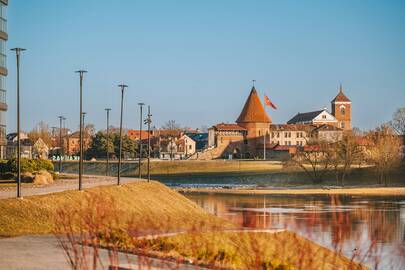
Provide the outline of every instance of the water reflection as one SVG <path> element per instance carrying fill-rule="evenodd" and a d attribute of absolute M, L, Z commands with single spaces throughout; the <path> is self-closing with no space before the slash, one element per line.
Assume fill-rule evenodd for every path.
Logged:
<path fill-rule="evenodd" d="M 246 195 L 207 195 L 185 194 L 191 199 L 209 212 L 229 220 L 241 226 L 252 228 L 281 229 L 292 230 L 320 244 L 341 252 L 350 258 L 354 256 L 359 261 L 363 261 L 374 269 L 405 269 L 405 197 L 372 197 L 350 196 L 326 196 Z"/>

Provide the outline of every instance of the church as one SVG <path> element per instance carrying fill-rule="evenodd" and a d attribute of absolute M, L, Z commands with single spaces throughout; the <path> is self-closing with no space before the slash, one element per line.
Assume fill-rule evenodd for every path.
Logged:
<path fill-rule="evenodd" d="M 263 158 L 265 154 L 269 158 L 272 156 L 266 152 L 287 151 L 292 154 L 296 148 L 304 146 L 309 138 L 316 138 L 329 141 L 335 141 L 340 139 L 345 131 L 351 130 L 351 101 L 343 92 L 343 88 L 340 86 L 338 94 L 331 102 L 331 113 L 326 109 L 315 111 L 302 113 L 298 113 L 285 124 L 273 124 L 272 120 L 266 111 L 254 86 L 253 86 L 242 110 L 235 123 L 220 123 L 213 126 L 208 130 L 208 150 L 203 154 L 203 159 L 227 158 Z"/>

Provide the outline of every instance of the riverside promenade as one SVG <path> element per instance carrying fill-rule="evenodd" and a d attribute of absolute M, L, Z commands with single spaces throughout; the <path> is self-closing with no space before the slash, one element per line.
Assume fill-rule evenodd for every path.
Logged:
<path fill-rule="evenodd" d="M 51 269 L 68 270 L 73 269 L 68 262 L 66 255 L 57 238 L 52 235 L 28 235 L 16 237 L 0 239 L 0 254 L 2 255 L 0 261 L 0 270 L 6 269 L 8 270 L 29 269 L 42 270 Z M 147 269 L 151 270 L 164 269 L 177 269 L 182 270 L 191 269 L 206 269 L 208 268 L 198 267 L 190 265 L 148 257 L 118 252 L 118 269 Z M 99 260 L 97 269 L 111 269 L 109 256 L 107 249 L 99 249 Z"/>
<path fill-rule="evenodd" d="M 22 184 L 22 197 L 26 196 L 41 195 L 52 193 L 61 192 L 68 190 L 73 190 L 78 189 L 78 176 L 75 174 L 63 174 L 61 179 L 56 180 L 53 184 L 45 185 Z M 113 176 L 87 175 L 83 175 L 83 189 L 90 188 L 99 186 L 114 185 L 117 181 L 117 177 Z M 8 187 L 0 187 L 0 199 L 15 198 L 16 196 L 16 186 Z M 127 177 L 121 177 L 121 183 L 123 184 L 130 183 L 138 181 L 147 181 L 143 179 Z"/>

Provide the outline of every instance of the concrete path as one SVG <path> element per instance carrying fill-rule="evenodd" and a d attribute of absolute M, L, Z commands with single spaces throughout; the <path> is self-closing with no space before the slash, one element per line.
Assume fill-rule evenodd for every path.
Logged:
<path fill-rule="evenodd" d="M 24 185 L 22 187 L 22 196 L 28 196 L 39 195 L 78 189 L 78 177 L 73 179 L 67 179 L 55 180 L 54 184 L 48 185 L 39 185 L 41 186 L 29 185 L 30 186 Z M 113 185 L 117 183 L 117 177 L 113 177 L 90 175 L 84 175 L 83 178 L 83 188 L 89 188 L 98 186 Z M 6 187 L 4 188 L 0 188 L 0 199 L 11 198 L 16 198 L 16 187 Z M 122 184 L 134 182 L 139 181 L 143 181 L 143 179 L 125 177 L 121 177 L 121 182 Z M 74 175 L 70 175 L 71 178 Z"/>
<path fill-rule="evenodd" d="M 0 270 L 6 269 L 9 270 L 32 269 L 38 270 L 53 269 L 64 270 L 72 269 L 68 262 L 66 255 L 58 240 L 53 236 L 50 235 L 46 236 L 25 236 L 10 238 L 0 239 Z M 167 261 L 141 256 L 119 253 L 119 258 L 118 262 L 120 269 L 142 269 L 146 270 L 169 269 L 190 270 L 207 269 L 184 264 L 178 265 L 173 262 Z M 97 269 L 109 269 L 110 263 L 107 250 L 100 248 L 100 257 L 101 265 L 99 262 Z M 92 269 L 92 264 L 89 262 L 89 269 Z"/>

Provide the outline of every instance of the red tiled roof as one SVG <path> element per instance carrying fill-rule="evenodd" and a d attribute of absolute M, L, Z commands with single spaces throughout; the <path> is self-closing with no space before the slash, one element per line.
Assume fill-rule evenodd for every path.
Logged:
<path fill-rule="evenodd" d="M 276 151 L 289 151 L 291 149 L 295 149 L 298 147 L 294 145 L 275 145 L 277 146 L 273 147 L 273 150 Z"/>
<path fill-rule="evenodd" d="M 337 96 L 331 101 L 334 102 L 350 102 L 350 99 L 346 96 L 344 95 L 342 86 L 340 86 L 339 92 Z"/>
<path fill-rule="evenodd" d="M 246 102 L 241 113 L 236 121 L 236 123 L 271 123 L 271 119 L 270 118 L 266 112 L 262 104 L 255 88 L 256 87 L 252 87 L 252 89 Z"/>
<path fill-rule="evenodd" d="M 242 127 L 237 124 L 231 124 L 221 123 L 214 126 L 217 130 L 230 130 L 245 131 L 246 129 Z"/>
<path fill-rule="evenodd" d="M 147 138 L 148 134 L 148 131 L 142 130 L 143 131 L 137 130 L 133 130 L 131 129 L 127 131 L 128 135 L 130 139 L 139 139 L 140 137 L 140 135 L 142 135 L 142 139 L 143 139 Z M 151 135 L 152 137 L 152 134 Z"/>

